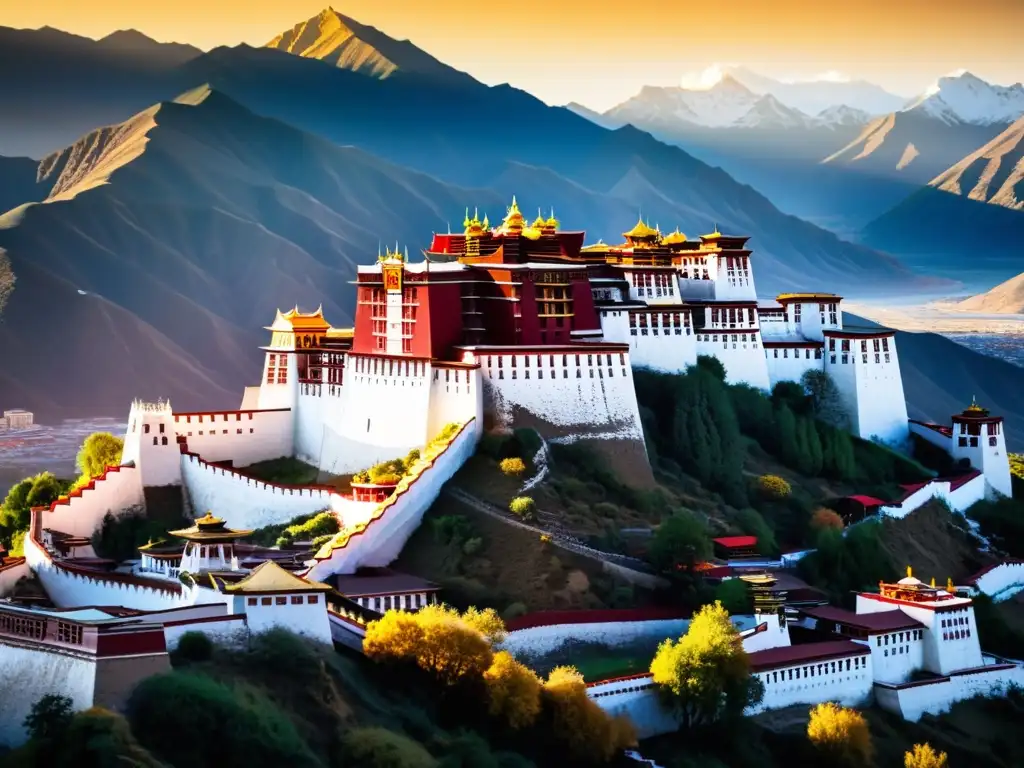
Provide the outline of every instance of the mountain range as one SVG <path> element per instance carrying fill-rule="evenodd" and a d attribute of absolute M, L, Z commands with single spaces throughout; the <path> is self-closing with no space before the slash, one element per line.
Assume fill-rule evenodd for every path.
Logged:
<path fill-rule="evenodd" d="M 966 311 L 987 314 L 1024 314 L 1024 272 L 999 285 L 986 292 L 969 298 L 957 303 L 957 308 Z"/>
<path fill-rule="evenodd" d="M 321 305 L 337 326 L 350 321 L 354 302 L 351 281 L 356 264 L 372 260 L 380 242 L 398 240 L 414 251 L 471 205 L 498 214 L 514 193 L 524 205 L 553 205 L 566 228 L 587 228 L 589 240 L 619 241 L 641 208 L 650 221 L 698 234 L 713 227 L 752 235 L 760 293 L 806 289 L 900 293 L 943 286 L 914 274 L 886 254 L 850 243 L 780 210 L 753 188 L 632 126 L 608 129 L 506 85 L 489 87 L 378 31 L 329 10 L 279 35 L 268 48 L 226 47 L 200 54 L 155 43 L 122 34 L 118 46 L 74 38 L 72 52 L 82 68 L 75 104 L 97 103 L 108 117 L 36 160 L 0 157 L 0 241 L 17 279 L 0 325 L 0 355 L 23 364 L 0 372 L 1 399 L 51 415 L 120 414 L 128 398 L 169 396 L 179 408 L 236 407 L 239 387 L 258 376 L 263 327 L 274 307 Z M 31 124 L 27 134 L 0 122 L 2 146 L 68 131 L 82 116 L 70 108 L 71 120 Z M 3 32 L 39 62 L 62 32 Z M 0 89 L 15 77 L 14 63 L 0 59 Z M 42 69 L 31 74 L 40 94 L 50 92 Z M 17 109 L 32 94 L 7 87 Z M 167 56 L 159 65 L 132 63 Z M 65 64 L 54 64 L 54 78 L 67 70 Z"/>

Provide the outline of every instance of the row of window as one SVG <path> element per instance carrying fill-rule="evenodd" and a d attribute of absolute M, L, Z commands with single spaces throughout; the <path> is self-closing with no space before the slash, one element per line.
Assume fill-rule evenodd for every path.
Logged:
<path fill-rule="evenodd" d="M 814 360 L 822 359 L 823 355 L 821 348 L 816 348 L 814 351 Z M 811 359 L 811 351 L 808 347 L 803 350 L 804 355 L 803 356 L 804 359 Z M 781 357 L 784 359 L 789 358 L 789 348 L 783 348 Z M 801 357 L 799 349 L 793 349 L 793 358 L 798 359 Z M 780 357 L 778 347 L 773 350 L 773 357 L 777 359 Z"/>
<path fill-rule="evenodd" d="M 629 313 L 629 324 L 632 329 L 636 327 L 643 328 L 652 327 L 675 328 L 690 327 L 691 321 L 689 313 L 671 312 L 658 312 L 654 313 Z"/>
<path fill-rule="evenodd" d="M 543 369 L 537 369 L 537 379 L 543 379 L 545 378 Z M 498 369 L 498 379 L 503 381 L 505 371 L 502 369 Z M 582 374 L 583 368 L 576 368 L 576 378 L 583 378 Z M 556 379 L 557 375 L 555 369 L 550 369 L 549 378 Z M 512 369 L 510 379 L 517 379 L 518 370 Z M 568 372 L 568 368 L 562 368 L 563 379 L 569 378 Z M 604 378 L 603 368 L 597 368 L 598 378 Z M 524 379 L 531 379 L 530 370 L 524 370 Z M 614 377 L 614 368 L 607 368 L 609 378 Z M 589 378 L 595 378 L 594 372 L 595 368 L 589 368 Z M 493 369 L 488 369 L 487 374 L 489 379 L 493 379 Z M 626 368 L 621 368 L 623 378 L 627 375 Z"/>
<path fill-rule="evenodd" d="M 845 671 L 858 670 L 866 668 L 868 664 L 867 657 L 858 656 L 854 658 L 816 664 L 764 673 L 757 676 L 766 684 L 810 678 L 827 675 L 833 675 L 844 671 L 844 661 L 845 663 Z"/>
<path fill-rule="evenodd" d="M 874 353 L 883 352 L 889 352 L 888 338 L 876 339 L 871 340 Z M 852 352 L 850 339 L 840 339 L 840 352 Z M 860 340 L 860 351 L 864 353 L 868 352 L 868 340 Z M 836 351 L 836 338 L 829 338 L 829 351 L 832 352 Z"/>
<path fill-rule="evenodd" d="M 601 360 L 602 354 L 591 354 L 586 355 L 587 359 L 586 366 L 593 366 L 597 356 L 597 365 L 605 364 L 609 366 L 613 365 L 613 353 L 604 354 L 605 361 Z M 555 367 L 558 354 L 536 354 L 536 367 L 541 368 L 544 364 L 544 357 L 548 358 L 547 362 L 549 367 Z M 522 359 L 524 368 L 530 368 L 533 355 L 509 356 L 511 369 L 517 368 L 517 359 Z M 494 359 L 497 359 L 497 368 L 502 369 L 504 365 L 504 356 L 496 356 L 486 355 L 486 367 L 490 368 L 494 366 Z M 561 364 L 563 368 L 568 365 L 570 355 L 561 353 Z M 575 366 L 580 367 L 582 354 L 574 354 Z M 625 365 L 625 353 L 618 353 L 618 361 L 620 365 Z"/>
<path fill-rule="evenodd" d="M 886 646 L 890 644 L 890 637 L 892 640 L 892 644 L 894 645 L 908 641 L 914 641 L 921 640 L 923 636 L 923 630 L 912 630 L 904 632 L 894 633 L 890 635 L 882 635 L 876 636 L 876 647 Z"/>
<path fill-rule="evenodd" d="M 884 363 L 890 363 L 890 353 L 884 353 L 884 355 L 875 354 L 874 357 L 874 362 L 877 364 L 882 362 L 882 357 L 884 356 Z M 855 360 L 855 355 L 845 354 L 840 355 L 841 359 L 841 364 L 849 364 Z M 833 353 L 834 354 L 830 354 L 830 364 L 837 364 L 837 355 Z M 869 361 L 869 356 L 866 354 L 861 354 L 862 364 L 867 364 Z"/>
<path fill-rule="evenodd" d="M 383 613 L 389 610 L 414 610 L 425 606 L 430 602 L 430 598 L 424 593 L 412 594 L 369 597 L 360 597 L 355 599 L 356 603 L 363 607 L 373 610 L 378 613 Z"/>
<path fill-rule="evenodd" d="M 241 421 L 243 412 L 233 412 L 235 413 L 213 414 L 184 414 L 185 423 L 192 423 L 192 417 L 197 419 L 196 423 L 202 424 L 204 417 L 209 419 L 210 423 L 216 422 L 218 415 L 223 415 L 225 422 L 230 421 L 229 416 L 234 416 L 234 421 Z M 253 413 L 249 411 L 245 413 L 250 421 L 253 419 Z M 179 422 L 183 416 L 179 414 L 174 417 L 175 421 Z M 160 425 L 160 433 L 164 432 L 163 425 Z M 149 432 L 148 425 L 145 431 Z"/>
<path fill-rule="evenodd" d="M 907 654 L 909 653 L 909 646 L 902 646 L 891 649 L 891 653 L 893 656 Z M 890 655 L 890 649 L 885 649 L 884 652 L 884 656 L 887 657 Z"/>
<path fill-rule="evenodd" d="M 671 335 L 683 335 L 684 328 L 662 328 L 662 335 L 668 336 Z M 639 329 L 639 335 L 646 336 L 648 335 L 659 336 L 659 329 L 655 327 L 651 329 L 644 327 Z M 633 337 L 638 335 L 638 329 L 634 327 L 630 329 L 630 333 Z M 691 331 L 688 326 L 685 330 L 685 336 L 691 336 Z"/>
<path fill-rule="evenodd" d="M 216 430 L 207 430 L 205 434 L 209 436 L 214 436 L 218 434 Z M 243 434 L 244 430 L 241 428 L 236 428 L 235 433 L 238 434 Z M 167 445 L 167 438 L 165 437 L 161 439 L 163 445 Z M 198 430 L 198 436 L 204 436 L 204 431 L 205 430 Z M 193 437 L 193 432 L 191 431 L 186 432 L 187 437 Z M 225 429 L 220 433 L 225 435 L 229 433 L 229 430 Z M 247 433 L 253 434 L 255 429 L 249 428 Z M 154 446 L 156 443 L 156 437 L 154 437 Z"/>
<path fill-rule="evenodd" d="M 702 338 L 698 333 L 697 341 L 709 342 L 713 340 L 717 341 L 720 340 L 724 342 L 729 341 L 731 335 L 731 342 L 739 342 L 744 343 L 748 342 L 748 335 L 750 342 L 755 342 L 755 349 L 758 336 L 756 333 L 743 333 L 737 334 L 704 334 Z"/>
<path fill-rule="evenodd" d="M 599 698 L 609 696 L 642 691 L 653 687 L 653 683 L 649 680 L 645 682 L 639 681 L 633 685 L 624 688 L 607 691 L 598 692 L 590 695 L 590 698 Z"/>
<path fill-rule="evenodd" d="M 319 595 L 292 595 L 289 600 L 289 596 L 279 596 L 273 597 L 265 596 L 261 598 L 253 597 L 248 597 L 247 602 L 248 606 L 253 606 L 260 605 L 267 606 L 274 605 L 281 606 L 286 605 L 319 604 Z"/>
<path fill-rule="evenodd" d="M 959 433 L 966 435 L 971 435 L 978 436 L 982 434 L 982 424 L 962 422 L 959 425 Z M 1000 435 L 1000 422 L 992 422 L 987 424 L 987 435 Z"/>
<path fill-rule="evenodd" d="M 744 308 L 713 308 L 711 310 L 711 320 L 712 326 L 723 326 L 727 324 L 731 327 L 738 325 L 754 325 L 757 319 L 756 314 L 756 309 L 752 307 Z"/>
<path fill-rule="evenodd" d="M 286 354 L 282 354 L 276 355 L 272 353 L 268 355 L 266 378 L 266 384 L 287 384 L 287 362 L 288 358 Z"/>

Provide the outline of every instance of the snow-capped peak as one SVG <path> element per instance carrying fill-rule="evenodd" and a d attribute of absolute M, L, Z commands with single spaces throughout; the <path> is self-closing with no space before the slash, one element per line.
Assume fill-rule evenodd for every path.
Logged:
<path fill-rule="evenodd" d="M 766 94 L 757 100 L 748 112 L 736 121 L 735 125 L 741 127 L 777 128 L 806 127 L 810 125 L 812 121 L 808 116 L 798 110 L 788 107 L 770 94 Z"/>
<path fill-rule="evenodd" d="M 1007 87 L 991 84 L 965 70 L 960 70 L 940 78 L 919 97 L 908 104 L 904 111 L 919 110 L 950 125 L 958 122 L 982 125 L 1012 122 L 1024 115 L 1024 87 L 1019 83 Z"/>
<path fill-rule="evenodd" d="M 843 104 L 839 104 L 827 108 L 818 113 L 815 118 L 818 123 L 830 127 L 866 125 L 871 119 L 871 115 L 866 111 Z"/>

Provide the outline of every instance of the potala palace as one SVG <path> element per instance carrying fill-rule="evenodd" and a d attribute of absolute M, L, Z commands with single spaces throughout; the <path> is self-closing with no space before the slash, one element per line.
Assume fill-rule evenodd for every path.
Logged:
<path fill-rule="evenodd" d="M 973 469 L 909 488 L 903 500 L 873 503 L 879 514 L 904 515 L 935 497 L 960 512 L 979 499 L 1012 492 L 1002 419 L 974 405 L 953 418 L 950 426 L 908 422 L 894 331 L 844 326 L 837 294 L 789 293 L 767 302 L 757 299 L 748 239 L 715 232 L 693 240 L 637 222 L 620 245 L 584 245 L 584 232 L 561 230 L 553 215 L 527 224 L 514 199 L 499 227 L 466 214 L 463 233 L 436 234 L 422 261 L 412 262 L 397 247 L 357 270 L 355 328 L 333 328 L 320 312 L 278 311 L 269 327 L 261 382 L 246 389 L 237 411 L 175 412 L 167 402 L 131 404 L 122 462 L 50 506 L 33 509 L 24 556 L 0 563 L 0 597 L 31 572 L 36 576 L 53 607 L 0 601 L 0 679 L 23 695 L 0 698 L 0 742 L 19 743 L 27 708 L 45 692 L 63 692 L 79 707 L 119 705 L 136 681 L 168 666 L 168 652 L 186 631 L 201 631 L 227 643 L 274 625 L 359 649 L 365 625 L 388 609 L 414 610 L 437 599 L 437 586 L 388 570 L 444 485 L 472 454 L 483 432 L 532 426 L 549 441 L 594 440 L 626 474 L 650 475 L 633 378 L 634 367 L 681 373 L 706 354 L 722 361 L 729 381 L 765 390 L 818 369 L 834 378 L 855 435 L 903 447 L 912 430 Z M 759 591 L 758 613 L 742 620 L 743 642 L 766 689 L 763 708 L 829 700 L 870 701 L 914 719 L 970 695 L 1022 680 L 1019 666 L 981 653 L 969 595 L 1005 591 L 1024 581 L 1021 564 L 1005 563 L 965 585 L 935 588 L 910 577 L 857 597 L 857 611 L 790 605 L 772 577 L 736 570 Z M 116 563 L 97 557 L 90 540 L 106 516 L 147 509 L 168 488 L 178 493 L 193 524 L 139 550 L 139 558 Z M 347 476 L 398 456 L 412 456 L 407 472 L 393 481 L 293 487 L 257 480 L 243 470 L 252 463 L 295 456 L 330 476 Z M 678 633 L 686 624 L 640 619 L 591 621 L 582 612 L 578 620 L 511 631 L 510 648 L 590 633 L 608 638 L 646 632 Z M 644 676 L 592 685 L 591 694 L 605 709 L 628 712 L 643 735 L 671 727 Z M 341 531 L 314 552 L 262 547 L 246 542 L 252 531 L 326 509 L 336 516 Z M 787 627 L 795 622 L 832 636 L 820 642 L 793 644 Z"/>

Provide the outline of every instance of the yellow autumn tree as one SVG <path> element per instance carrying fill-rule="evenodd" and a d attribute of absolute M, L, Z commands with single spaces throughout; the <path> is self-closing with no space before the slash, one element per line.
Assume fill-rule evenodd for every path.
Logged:
<path fill-rule="evenodd" d="M 843 707 L 827 701 L 811 709 L 807 732 L 809 740 L 826 757 L 838 765 L 854 768 L 871 765 L 874 751 L 869 728 L 862 714 L 855 710 Z"/>
<path fill-rule="evenodd" d="M 482 634 L 493 645 L 505 640 L 506 630 L 504 622 L 500 615 L 492 608 L 481 610 L 471 606 L 462 616 L 462 620 Z"/>
<path fill-rule="evenodd" d="M 541 708 L 541 681 L 533 671 L 514 659 L 512 655 L 506 651 L 501 651 L 495 654 L 491 665 L 484 674 L 484 679 L 488 693 L 489 710 L 491 715 L 502 718 L 512 729 L 519 729 L 530 725 L 536 720 Z"/>
<path fill-rule="evenodd" d="M 905 753 L 904 764 L 905 768 L 947 768 L 947 754 L 944 752 L 936 752 L 928 743 L 923 744 L 916 744 L 910 752 Z"/>
<path fill-rule="evenodd" d="M 677 640 L 667 639 L 659 646 L 650 668 L 654 683 L 660 687 L 665 699 L 678 715 L 683 727 L 701 726 L 738 716 L 748 707 L 759 702 L 764 692 L 760 682 L 751 675 L 749 660 L 737 631 L 721 601 L 703 606 L 692 618 L 686 634 Z"/>
<path fill-rule="evenodd" d="M 451 686 L 468 677 L 480 677 L 491 665 L 493 658 L 491 644 L 487 637 L 454 609 L 443 605 L 429 605 L 414 613 L 389 611 L 381 619 L 368 623 L 363 645 L 364 653 L 371 658 L 383 661 L 410 660 L 431 674 L 444 685 Z M 474 614 L 471 620 L 494 628 L 487 611 Z"/>
<path fill-rule="evenodd" d="M 607 762 L 624 749 L 636 744 L 636 737 L 630 722 L 620 717 L 612 718 L 587 696 L 586 687 L 583 677 L 575 668 L 564 666 L 553 669 L 543 685 L 543 693 L 551 718 L 550 728 L 562 741 L 576 759 L 587 764 L 598 764 Z"/>

